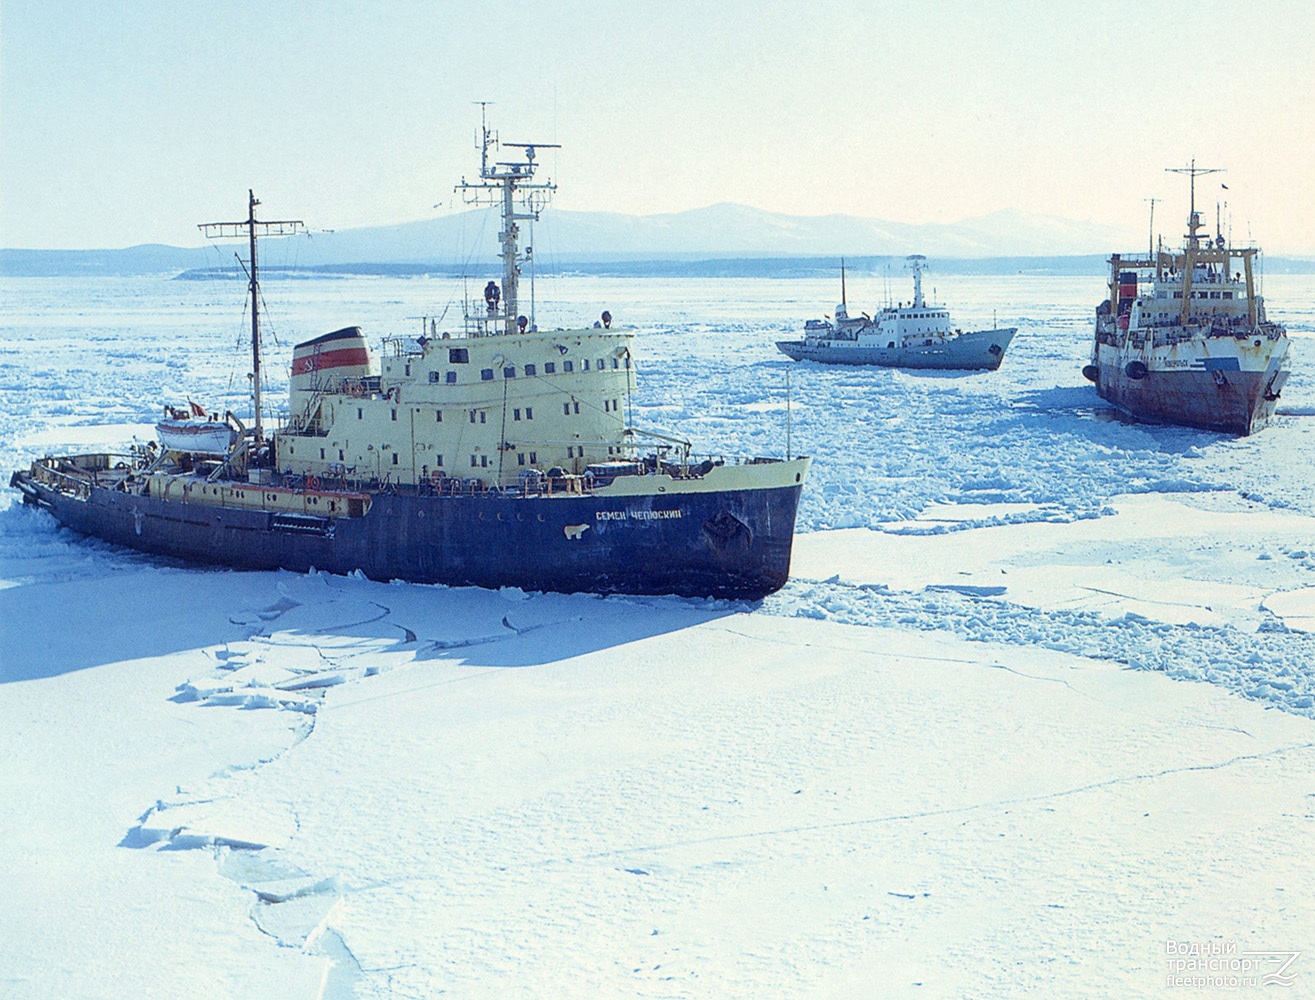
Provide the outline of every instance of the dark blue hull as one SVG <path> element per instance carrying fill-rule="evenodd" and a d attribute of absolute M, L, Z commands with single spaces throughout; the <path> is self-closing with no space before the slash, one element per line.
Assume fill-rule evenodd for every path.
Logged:
<path fill-rule="evenodd" d="M 640 496 L 439 496 L 402 492 L 376 494 L 367 514 L 354 518 L 286 517 L 268 511 L 168 501 L 95 486 L 86 498 L 69 495 L 19 472 L 14 481 L 29 501 L 46 508 L 63 524 L 82 533 L 151 553 L 248 569 L 322 570 L 342 574 L 360 571 L 372 579 L 570 592 L 657 594 L 757 599 L 782 587 L 788 576 L 796 512 L 801 486 Z"/>

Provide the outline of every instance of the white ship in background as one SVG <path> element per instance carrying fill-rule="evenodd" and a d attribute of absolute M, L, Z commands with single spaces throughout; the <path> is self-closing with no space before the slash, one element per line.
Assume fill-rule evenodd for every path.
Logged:
<path fill-rule="evenodd" d="M 942 305 L 926 303 L 921 289 L 925 255 L 910 255 L 907 259 L 915 283 L 912 303 L 884 307 L 872 318 L 865 314 L 855 317 L 848 315 L 842 263 L 842 302 L 836 307 L 834 319 L 810 319 L 805 325 L 805 340 L 778 341 L 777 348 L 793 359 L 835 364 L 868 365 L 920 369 L 997 370 L 1017 329 L 1012 327 L 966 333 L 952 326 L 948 310 Z"/>
<path fill-rule="evenodd" d="M 1246 436 L 1264 427 L 1273 414 L 1288 373 L 1289 342 L 1284 325 L 1267 320 L 1264 302 L 1257 289 L 1255 262 L 1260 252 L 1256 247 L 1234 248 L 1218 229 L 1214 238 L 1200 234 L 1203 226 L 1195 204 L 1195 177 L 1217 171 L 1192 165 L 1170 171 L 1189 174 L 1191 195 L 1185 246 L 1179 251 L 1156 250 L 1143 255 L 1110 257 L 1109 294 L 1097 307 L 1092 362 L 1082 370 L 1102 397 L 1137 418 Z"/>

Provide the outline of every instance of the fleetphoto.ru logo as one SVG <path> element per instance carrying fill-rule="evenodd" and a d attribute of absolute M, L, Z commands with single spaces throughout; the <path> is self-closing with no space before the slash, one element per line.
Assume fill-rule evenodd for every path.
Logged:
<path fill-rule="evenodd" d="M 1296 978 L 1294 966 L 1302 952 L 1282 951 L 1238 950 L 1235 942 L 1210 941 L 1206 942 L 1166 941 L 1167 966 L 1166 987 L 1230 987 L 1293 986 Z"/>

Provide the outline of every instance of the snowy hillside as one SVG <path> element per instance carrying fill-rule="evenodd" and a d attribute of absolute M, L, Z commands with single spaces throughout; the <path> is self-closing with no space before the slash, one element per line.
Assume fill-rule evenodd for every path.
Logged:
<path fill-rule="evenodd" d="M 683 212 L 644 216 L 582 211 L 554 211 L 526 231 L 542 265 L 621 258 L 662 259 L 702 256 L 766 255 L 779 257 L 896 256 L 918 253 L 950 258 L 1055 257 L 1108 253 L 1114 248 L 1141 242 L 1141 237 L 1098 224 L 1008 210 L 953 224 L 915 225 L 840 215 L 810 217 L 789 215 L 732 204 L 720 204 Z M 337 264 L 390 263 L 458 264 L 470 259 L 470 247 L 492 247 L 498 224 L 488 212 L 457 211 L 437 218 L 388 226 L 330 231 L 318 219 L 306 237 L 298 239 L 289 260 L 303 268 Z M 120 250 L 70 251 L 0 250 L 0 274 L 74 275 L 87 273 L 142 273 L 211 266 L 233 266 L 232 252 L 223 248 L 195 249 L 146 246 Z"/>

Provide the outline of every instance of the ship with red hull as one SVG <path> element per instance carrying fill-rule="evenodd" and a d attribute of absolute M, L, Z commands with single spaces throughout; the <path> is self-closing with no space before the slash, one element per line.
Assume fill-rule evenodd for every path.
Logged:
<path fill-rule="evenodd" d="M 536 181 L 535 144 L 503 143 L 485 126 L 479 179 L 457 185 L 468 201 L 501 209 L 502 282 L 488 282 L 483 300 L 468 305 L 461 329 L 385 338 L 377 354 L 355 326 L 305 340 L 294 348 L 287 415 L 268 435 L 262 421 L 258 309 L 251 310 L 254 420 L 249 427 L 231 413 L 173 409 L 159 425 L 161 448 L 45 457 L 10 479 L 27 501 L 78 532 L 151 553 L 242 568 L 363 573 L 372 579 L 543 590 L 757 599 L 780 588 L 788 578 L 795 522 L 808 458 L 698 456 L 682 437 L 638 428 L 629 420 L 636 383 L 633 329 L 615 324 L 607 311 L 589 327 L 543 330 L 519 309 L 519 220 L 535 219 L 556 185 Z M 259 221 L 253 194 L 245 222 L 208 224 L 207 235 L 246 235 L 251 302 L 259 303 L 256 234 L 290 234 L 300 223 Z M 523 151 L 521 160 L 501 163 L 491 156 L 501 146 Z"/>
<path fill-rule="evenodd" d="M 1212 238 L 1201 233 L 1203 225 L 1195 205 L 1195 177 L 1215 171 L 1192 166 L 1174 171 L 1190 174 L 1192 183 L 1187 237 L 1182 249 L 1170 251 L 1163 248 L 1145 253 L 1110 257 L 1109 294 L 1097 307 L 1092 359 L 1082 374 L 1095 384 L 1100 396 L 1134 417 L 1151 422 L 1183 425 L 1227 434 L 1248 435 L 1261 430 L 1273 416 L 1288 374 L 1289 342 L 1284 325 L 1270 320 L 1258 288 L 1257 247 L 1234 247 L 1220 231 Z"/>

